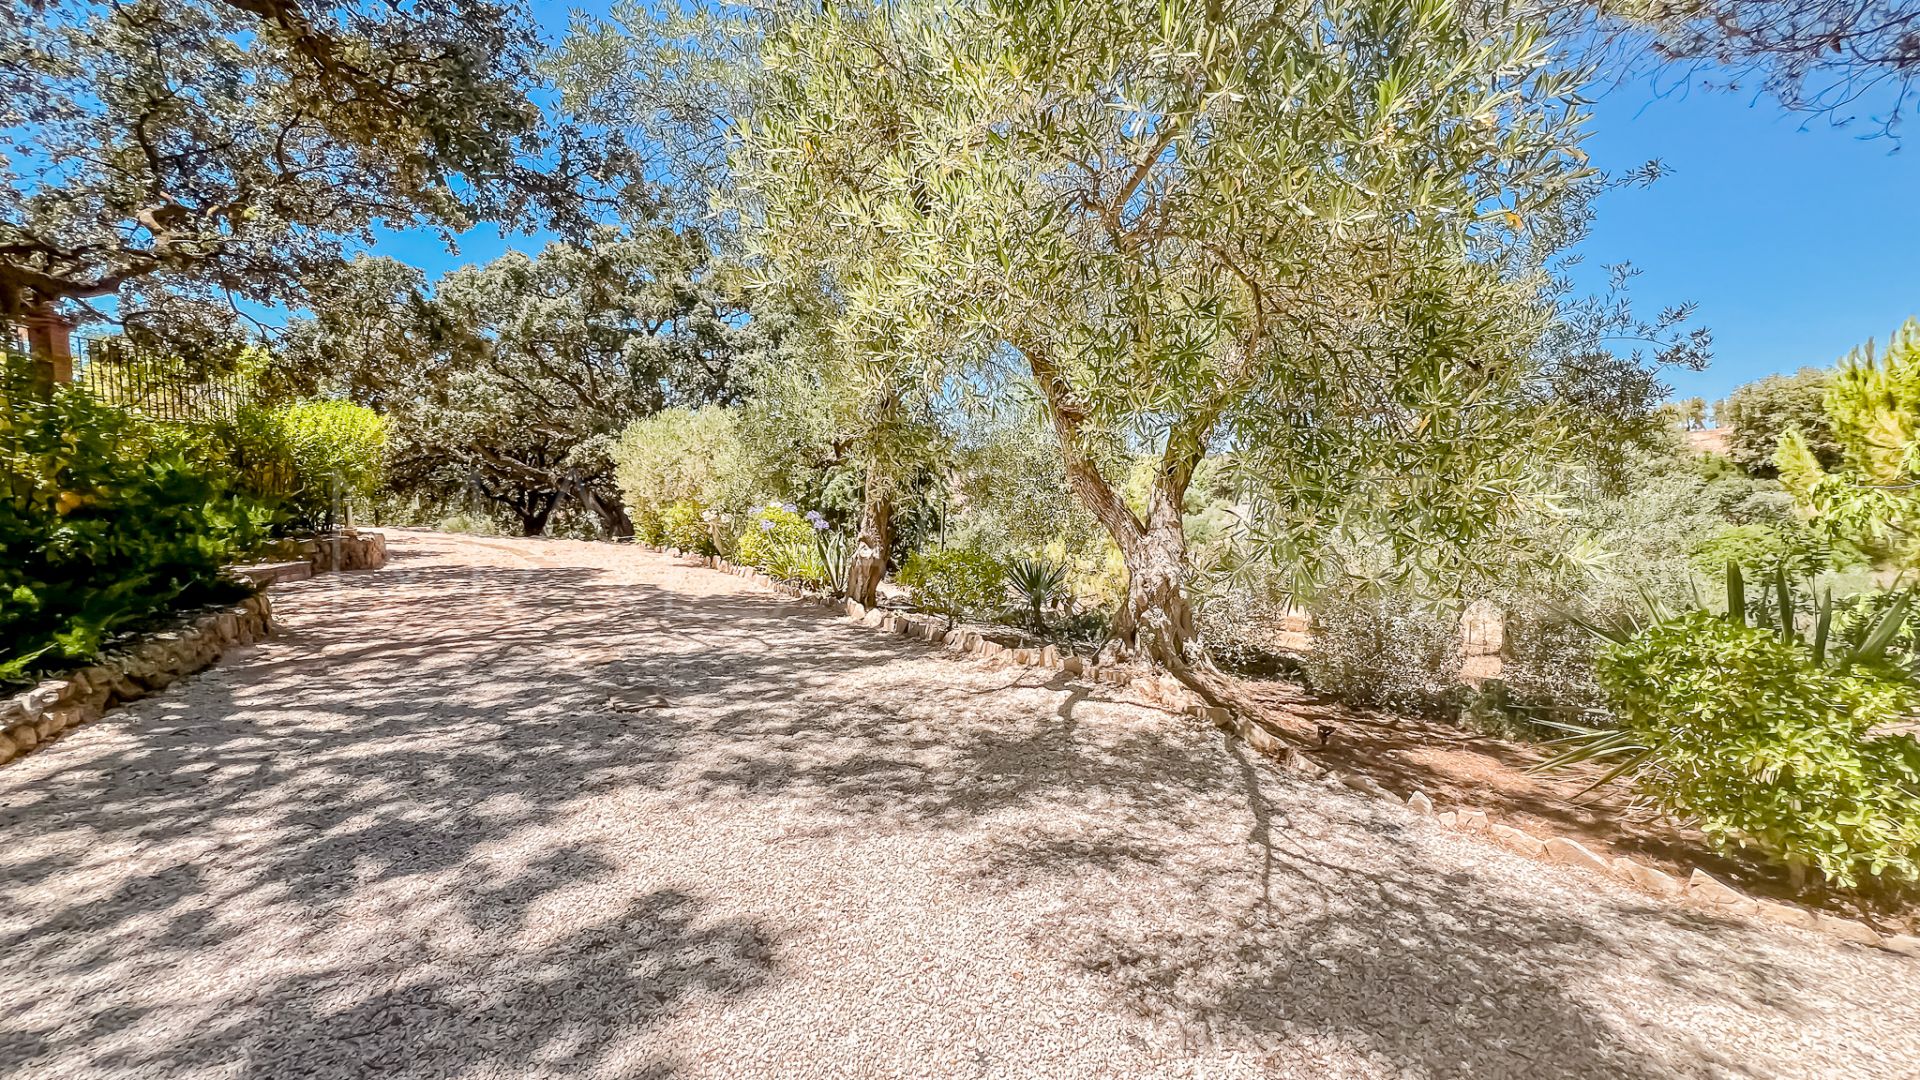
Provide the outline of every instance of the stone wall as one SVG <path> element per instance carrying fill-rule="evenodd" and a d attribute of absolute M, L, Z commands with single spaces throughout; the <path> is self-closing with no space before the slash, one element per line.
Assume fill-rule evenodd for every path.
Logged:
<path fill-rule="evenodd" d="M 282 582 L 308 579 L 315 574 L 339 570 L 359 570 L 378 569 L 384 566 L 388 558 L 384 533 L 349 531 L 341 534 L 297 541 L 284 541 L 268 552 L 271 560 L 235 567 L 233 571 L 261 586 Z"/>
<path fill-rule="evenodd" d="M 332 571 L 378 569 L 384 566 L 387 560 L 386 540 L 383 533 L 350 530 L 340 534 L 319 537 L 301 542 L 302 553 L 311 565 L 314 574 Z"/>
<path fill-rule="evenodd" d="M 270 602 L 262 593 L 230 607 L 198 613 L 182 628 L 146 635 L 123 648 L 106 650 L 96 664 L 41 682 L 33 688 L 0 701 L 0 765 L 24 755 L 67 730 L 101 717 L 113 705 L 142 697 L 212 664 L 227 649 L 261 640 L 273 633 Z"/>

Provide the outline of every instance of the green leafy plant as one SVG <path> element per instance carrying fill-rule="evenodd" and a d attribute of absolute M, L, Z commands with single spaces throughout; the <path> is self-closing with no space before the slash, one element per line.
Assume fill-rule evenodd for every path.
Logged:
<path fill-rule="evenodd" d="M 986 552 L 971 548 L 955 548 L 936 551 L 914 553 L 901 568 L 899 580 L 910 589 L 915 606 L 946 618 L 949 628 L 962 617 L 992 612 L 1005 601 L 1006 571 L 1002 564 Z"/>
<path fill-rule="evenodd" d="M 705 509 L 699 503 L 689 500 L 679 500 L 667 505 L 659 516 L 659 534 L 664 545 L 692 553 L 704 555 L 714 553 L 712 534 L 707 521 L 703 516 Z"/>
<path fill-rule="evenodd" d="M 1007 584 L 1026 609 L 1031 626 L 1036 630 L 1044 629 L 1044 611 L 1064 595 L 1068 567 L 1064 562 L 1054 563 L 1043 560 L 1022 558 L 1014 561 L 1006 568 Z"/>
<path fill-rule="evenodd" d="M 334 398 L 294 402 L 274 410 L 273 420 L 282 434 L 297 483 L 291 506 L 315 529 L 350 521 L 354 507 L 368 505 L 381 484 L 387 435 L 385 420 L 370 408 Z"/>
<path fill-rule="evenodd" d="M 1810 870 L 1843 889 L 1920 877 L 1920 747 L 1910 735 L 1885 734 L 1886 726 L 1910 714 L 1920 696 L 1908 674 L 1885 663 L 1886 653 L 1904 626 L 1911 599 L 1904 593 L 1886 602 L 1850 643 L 1834 639 L 1832 599 L 1817 600 L 1804 630 L 1787 576 L 1778 570 L 1768 584 L 1770 615 L 1750 623 L 1746 584 L 1738 566 L 1728 566 L 1726 614 L 1717 615 L 1700 608 L 1679 615 L 1651 601 L 1643 614 L 1613 626 L 1589 625 L 1606 641 L 1595 670 L 1618 726 L 1602 728 L 1556 725 L 1570 732 L 1544 769 L 1597 760 L 1613 764 L 1595 785 L 1623 776 L 1665 813 L 1697 824 L 1717 845 L 1752 849 L 1801 876 Z"/>
<path fill-rule="evenodd" d="M 110 636 L 174 608 L 234 598 L 247 590 L 221 571 L 263 539 L 270 513 L 256 502 L 234 495 L 218 478 L 196 467 L 148 425 L 69 386 L 42 400 L 23 364 L 9 359 L 0 373 L 0 683 L 21 680 L 36 670 L 80 664 L 94 655 Z"/>
<path fill-rule="evenodd" d="M 736 560 L 761 569 L 774 578 L 811 584 L 821 584 L 827 576 L 812 521 L 791 504 L 769 504 L 748 516 L 736 543 Z"/>
<path fill-rule="evenodd" d="M 1457 704 L 1463 695 L 1460 674 L 1463 661 L 1457 611 L 1434 605 L 1404 590 L 1333 590 L 1314 601 L 1310 631 L 1313 646 L 1303 655 L 1303 669 L 1313 689 L 1353 704 L 1385 707 L 1421 713 L 1443 712 Z"/>
<path fill-rule="evenodd" d="M 815 530 L 815 540 L 824 576 L 824 585 L 836 596 L 846 596 L 848 591 L 848 579 L 856 546 L 855 538 L 842 531 L 830 528 Z"/>

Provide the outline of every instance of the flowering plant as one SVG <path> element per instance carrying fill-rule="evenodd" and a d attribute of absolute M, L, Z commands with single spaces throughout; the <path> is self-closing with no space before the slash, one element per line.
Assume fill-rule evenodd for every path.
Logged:
<path fill-rule="evenodd" d="M 817 530 L 816 520 L 825 521 L 816 510 L 803 515 L 794 504 L 773 502 L 753 512 L 750 525 L 740 536 L 737 552 L 738 561 L 754 566 L 774 577 L 814 584 L 824 583 L 828 575 L 815 537 Z"/>

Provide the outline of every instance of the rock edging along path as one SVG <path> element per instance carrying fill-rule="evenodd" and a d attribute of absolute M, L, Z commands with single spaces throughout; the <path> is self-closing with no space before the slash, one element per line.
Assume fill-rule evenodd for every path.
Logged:
<path fill-rule="evenodd" d="M 26 1080 L 441 1078 L 973 1077 L 1420 1080 L 1908 1080 L 1920 1058 L 1920 964 L 1804 932 L 1665 906 L 1617 883 L 1520 856 L 1382 799 L 1283 773 L 1220 732 L 1053 671 L 976 663 L 823 618 L 731 579 L 622 546 L 390 532 L 394 562 L 379 574 L 327 576 L 274 589 L 277 636 L 0 769 L 1 1074 Z"/>
<path fill-rule="evenodd" d="M 272 608 L 265 594 L 256 594 L 241 603 L 192 616 L 184 626 L 144 636 L 122 648 L 108 650 L 93 665 L 45 680 L 30 689 L 0 701 L 0 766 L 14 760 L 71 729 L 101 718 L 113 706 L 138 699 L 213 664 L 230 647 L 251 644 L 272 634 Z"/>
<path fill-rule="evenodd" d="M 1883 933 L 1864 923 L 1790 904 L 1754 898 L 1697 868 L 1683 881 L 1643 860 L 1627 857 L 1603 858 L 1572 837 L 1541 837 L 1491 820 L 1484 810 L 1454 807 L 1441 812 L 1424 792 L 1415 789 L 1403 798 L 1365 775 L 1323 768 L 1307 759 L 1293 765 L 1356 791 L 1401 803 L 1451 829 L 1478 834 L 1517 853 L 1612 878 L 1664 900 L 1720 915 L 1750 917 L 1818 932 L 1840 939 L 1920 959 L 1920 936 Z M 1089 659 L 1060 653 L 1056 647 L 1008 648 L 966 629 L 947 629 L 941 619 L 878 608 L 868 609 L 854 600 L 840 600 L 725 559 L 639 544 L 641 548 L 671 557 L 696 559 L 707 567 L 740 577 L 785 596 L 843 612 L 846 618 L 877 630 L 943 646 L 958 652 L 993 662 L 1053 670 L 1134 691 L 1150 705 L 1206 720 L 1268 758 L 1281 759 L 1287 747 L 1275 733 L 1226 709 L 1206 705 L 1170 675 L 1144 675 L 1120 668 L 1097 668 Z"/>

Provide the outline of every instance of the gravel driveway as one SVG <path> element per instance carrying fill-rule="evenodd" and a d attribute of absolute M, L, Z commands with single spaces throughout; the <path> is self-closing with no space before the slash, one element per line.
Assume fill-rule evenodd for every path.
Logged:
<path fill-rule="evenodd" d="M 275 590 L 286 634 L 0 770 L 0 1069 L 8 1077 L 1014 1077 L 1909 1078 L 1920 1074 L 1920 962 L 1787 930 L 1689 916 L 1601 879 L 1518 858 L 1382 802 L 1279 774 L 1200 725 L 1034 669 L 997 670 L 756 593 L 736 579 L 612 545 L 395 533 L 388 570 L 326 577 Z"/>

